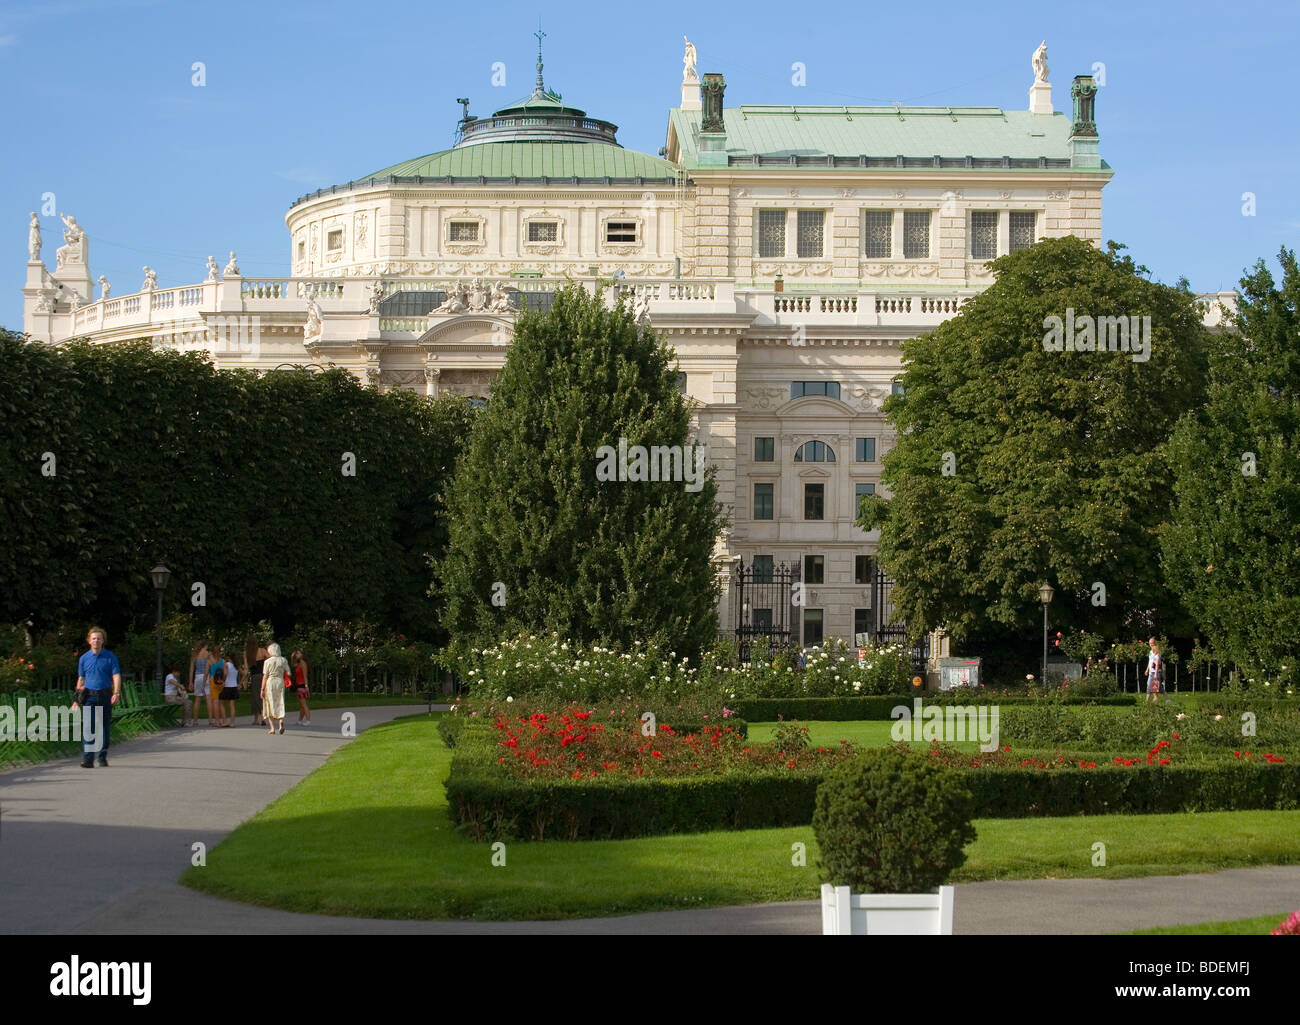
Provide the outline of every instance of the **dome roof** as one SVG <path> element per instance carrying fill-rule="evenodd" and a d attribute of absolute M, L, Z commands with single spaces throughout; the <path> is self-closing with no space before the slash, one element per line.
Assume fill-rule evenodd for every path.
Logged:
<path fill-rule="evenodd" d="M 666 160 L 608 143 L 560 141 L 544 142 L 531 141 L 515 142 L 486 141 L 481 144 L 453 148 L 408 160 L 361 177 L 359 184 L 368 178 L 400 177 L 445 178 L 518 178 L 522 179 L 553 178 L 622 178 L 673 179 L 675 167 Z"/>

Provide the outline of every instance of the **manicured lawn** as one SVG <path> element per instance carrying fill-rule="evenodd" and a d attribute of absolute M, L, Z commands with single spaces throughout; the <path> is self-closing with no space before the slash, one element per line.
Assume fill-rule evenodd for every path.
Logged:
<path fill-rule="evenodd" d="M 568 918 L 703 906 L 814 898 L 819 892 L 812 827 L 692 834 L 599 842 L 508 843 L 505 867 L 493 867 L 491 846 L 462 839 L 447 816 L 443 785 L 452 756 L 437 737 L 435 717 L 421 715 L 368 729 L 279 800 L 247 822 L 209 853 L 206 867 L 187 870 L 182 883 L 222 897 L 291 910 L 391 918 Z M 976 821 L 979 835 L 957 880 L 1078 876 L 1118 877 L 1210 871 L 1229 867 L 1300 862 L 1300 811 Z M 1092 843 L 1107 843 L 1107 867 L 1091 867 Z M 836 743 L 846 730 L 889 724 L 831 723 Z M 806 866 L 792 865 L 794 843 L 806 844 Z M 871 730 L 857 733 L 864 743 Z"/>
<path fill-rule="evenodd" d="M 1136 931 L 1127 935 L 1172 935 L 1176 934 L 1197 935 L 1267 935 L 1289 915 L 1290 911 L 1275 914 L 1231 921 L 1200 923 L 1193 925 L 1157 928 Z"/>

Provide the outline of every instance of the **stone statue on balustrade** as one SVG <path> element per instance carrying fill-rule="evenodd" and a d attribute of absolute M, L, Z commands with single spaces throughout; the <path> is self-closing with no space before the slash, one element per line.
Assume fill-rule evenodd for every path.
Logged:
<path fill-rule="evenodd" d="M 237 264 L 235 250 L 230 252 L 230 259 L 223 271 L 223 277 L 227 278 L 232 277 L 241 277 L 241 271 Z"/>
<path fill-rule="evenodd" d="M 109 282 L 105 275 L 100 275 L 97 280 L 101 288 L 101 299 L 105 300 L 110 299 L 111 287 Z"/>
<path fill-rule="evenodd" d="M 685 47 L 683 84 L 693 84 L 699 81 L 697 70 L 697 49 L 685 35 L 684 37 Z"/>
<path fill-rule="evenodd" d="M 636 297 L 633 306 L 633 318 L 639 332 L 649 325 L 649 321 L 650 299 L 648 293 L 643 293 Z"/>
<path fill-rule="evenodd" d="M 145 279 L 139 291 L 154 291 L 157 287 L 157 272 L 146 265 L 142 268 L 145 273 Z"/>
<path fill-rule="evenodd" d="M 488 302 L 486 308 L 489 312 L 510 313 L 515 311 L 511 301 L 511 295 L 518 289 L 499 283 L 494 283 L 489 287 L 488 296 Z"/>
<path fill-rule="evenodd" d="M 30 212 L 29 239 L 29 262 L 41 262 L 42 237 L 39 219 L 35 212 Z"/>
<path fill-rule="evenodd" d="M 1048 82 L 1049 67 L 1047 63 L 1047 51 L 1045 39 L 1035 51 L 1032 58 L 1032 62 L 1035 78 L 1035 82 Z"/>
<path fill-rule="evenodd" d="M 86 260 L 85 248 L 86 236 L 82 227 L 78 225 L 74 217 L 60 214 L 60 218 L 65 225 L 64 236 L 65 245 L 56 249 L 56 260 L 58 268 L 62 268 L 68 264 L 85 264 Z"/>
<path fill-rule="evenodd" d="M 307 318 L 304 328 L 304 340 L 319 338 L 323 332 L 323 320 L 321 308 L 314 297 L 308 297 L 307 302 Z"/>
<path fill-rule="evenodd" d="M 385 297 L 385 291 L 381 282 L 375 281 L 370 286 L 368 290 L 368 305 L 370 316 L 378 315 L 379 305 Z"/>
<path fill-rule="evenodd" d="M 210 255 L 207 259 L 207 282 L 217 282 L 219 279 L 219 269 L 214 257 Z"/>
<path fill-rule="evenodd" d="M 448 289 L 446 300 L 438 307 L 431 312 L 435 314 L 450 314 L 467 312 L 469 305 L 468 292 L 463 282 L 457 282 Z"/>

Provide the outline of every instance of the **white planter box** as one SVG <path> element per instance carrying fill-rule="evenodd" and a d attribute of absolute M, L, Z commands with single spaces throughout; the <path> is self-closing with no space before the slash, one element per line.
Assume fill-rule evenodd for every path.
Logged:
<path fill-rule="evenodd" d="M 944 886 L 926 894 L 853 894 L 849 887 L 823 884 L 821 897 L 823 935 L 952 935 L 954 886 Z"/>

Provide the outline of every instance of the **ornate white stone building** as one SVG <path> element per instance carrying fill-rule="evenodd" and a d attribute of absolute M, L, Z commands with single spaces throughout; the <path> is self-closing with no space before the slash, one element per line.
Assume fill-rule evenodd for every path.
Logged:
<path fill-rule="evenodd" d="M 233 252 L 221 273 L 213 257 L 198 282 L 164 289 L 147 266 L 139 290 L 94 298 L 86 232 L 69 216 L 54 272 L 43 264 L 39 221 L 32 215 L 23 327 L 32 338 L 55 343 L 82 336 L 104 345 L 144 337 L 159 345 L 207 350 L 219 366 L 271 369 L 282 364 L 337 364 L 375 385 L 487 398 L 521 307 L 544 308 L 567 277 L 629 291 L 655 328 L 674 347 L 732 526 L 718 554 L 728 584 L 720 610 L 722 630 L 789 623 L 806 643 L 876 631 L 882 618 L 871 557 L 877 538 L 855 526 L 857 498 L 878 486 L 880 459 L 895 440 L 879 409 L 901 369 L 900 343 L 947 320 L 991 281 L 987 260 L 1043 238 L 1072 234 L 1100 245 L 1102 191 L 1113 172 L 1100 156 L 1091 77 L 1077 76 L 1070 87 L 1071 114 L 1054 111 L 1044 45 L 1034 55 L 1028 108 L 743 105 L 723 108 L 723 76 L 695 73 L 695 48 L 687 42 L 680 105 L 669 112 L 666 145 L 656 157 L 619 146 L 616 126 L 569 105 L 543 84 L 540 50 L 533 94 L 485 118 L 463 114 L 457 145 L 303 196 L 287 212 L 290 277 L 244 278 Z M 805 588 L 803 609 L 781 608 L 760 587 L 741 601 L 734 589 L 736 559 L 765 578 L 768 565 L 793 565 Z M 1216 323 L 1228 294 L 1200 297 L 1207 323 Z"/>

